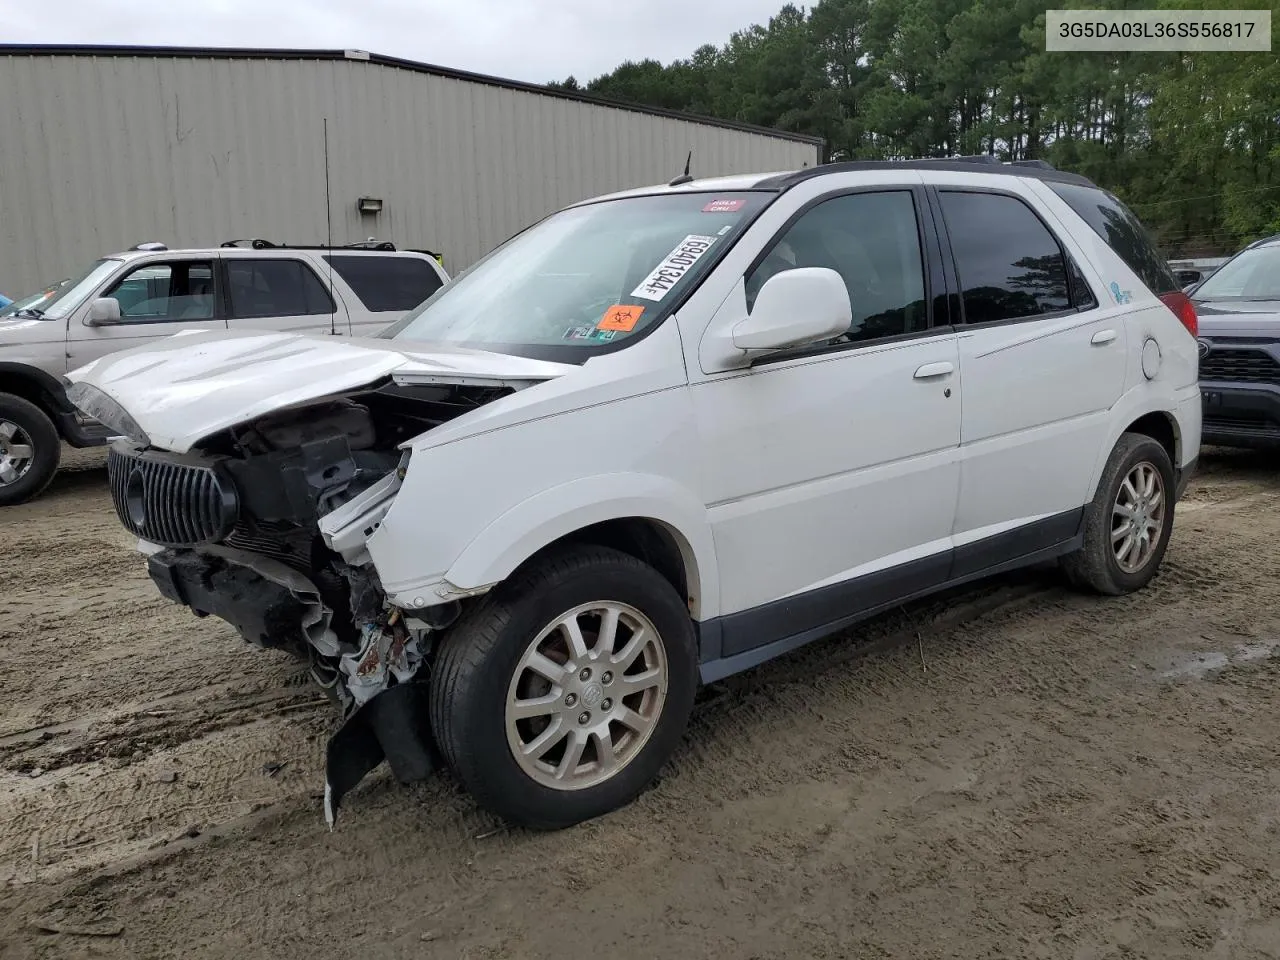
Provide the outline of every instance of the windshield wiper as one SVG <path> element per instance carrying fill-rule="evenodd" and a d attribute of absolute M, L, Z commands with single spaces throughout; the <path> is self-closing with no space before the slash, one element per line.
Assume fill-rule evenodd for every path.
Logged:
<path fill-rule="evenodd" d="M 27 317 L 37 319 L 43 319 L 45 315 L 44 311 L 35 307 L 25 307 L 15 312 L 13 316 L 22 317 Z"/>

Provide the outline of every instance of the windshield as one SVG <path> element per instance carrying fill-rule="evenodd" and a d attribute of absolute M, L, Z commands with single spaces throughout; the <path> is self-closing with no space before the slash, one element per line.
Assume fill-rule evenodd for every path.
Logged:
<path fill-rule="evenodd" d="M 1193 295 L 1194 300 L 1280 300 L 1280 245 L 1271 245 L 1244 251 L 1206 279 Z"/>
<path fill-rule="evenodd" d="M 774 195 L 763 193 L 686 193 L 625 198 L 563 210 L 509 240 L 381 334 L 394 339 L 443 343 L 564 362 L 582 363 L 590 356 L 632 338 L 661 321 L 684 291 L 689 289 Z"/>
<path fill-rule="evenodd" d="M 0 309 L 0 317 L 11 316 L 20 312 L 43 306 L 43 302 L 49 298 L 61 287 L 70 281 L 64 280 L 45 288 L 39 292 L 12 302 Z"/>
<path fill-rule="evenodd" d="M 85 272 L 77 276 L 49 286 L 42 291 L 14 304 L 9 308 L 14 314 L 31 315 L 51 319 L 62 319 L 75 310 L 120 264 L 121 260 L 106 259 L 97 261 Z"/>

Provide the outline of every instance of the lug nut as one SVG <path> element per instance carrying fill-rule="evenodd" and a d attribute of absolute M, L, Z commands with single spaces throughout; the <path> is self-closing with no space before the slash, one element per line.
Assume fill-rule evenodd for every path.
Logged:
<path fill-rule="evenodd" d="M 571 707 L 575 705 L 578 699 L 576 694 L 571 693 L 566 696 L 565 701 L 565 706 Z"/>
<path fill-rule="evenodd" d="M 602 674 L 601 681 L 602 683 L 607 685 L 612 682 L 613 676 L 611 672 L 607 671 Z"/>
<path fill-rule="evenodd" d="M 590 713 L 585 711 L 579 715 L 578 721 L 582 726 L 590 722 L 591 717 Z"/>
<path fill-rule="evenodd" d="M 589 680 L 591 676 L 591 670 L 588 668 L 583 668 L 579 675 L 580 681 L 585 682 Z"/>
<path fill-rule="evenodd" d="M 611 709 L 613 704 L 611 699 L 607 698 L 601 702 L 601 710 L 607 711 Z"/>

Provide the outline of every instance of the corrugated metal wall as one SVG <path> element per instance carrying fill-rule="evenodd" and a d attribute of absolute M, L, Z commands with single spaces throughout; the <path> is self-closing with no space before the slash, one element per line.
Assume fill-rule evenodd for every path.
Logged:
<path fill-rule="evenodd" d="M 584 197 L 668 179 L 680 172 L 691 148 L 696 175 L 795 169 L 819 160 L 815 144 L 529 93 L 359 60 L 336 60 L 0 54 L 0 289 L 14 297 L 80 269 L 95 257 L 152 239 L 176 246 L 209 246 L 233 238 L 257 237 L 299 243 L 323 243 L 326 236 L 324 118 L 328 118 L 330 196 L 335 243 L 377 236 L 403 246 L 440 250 L 454 273 L 541 215 Z M 360 196 L 378 197 L 385 206 L 377 218 L 357 213 Z"/>

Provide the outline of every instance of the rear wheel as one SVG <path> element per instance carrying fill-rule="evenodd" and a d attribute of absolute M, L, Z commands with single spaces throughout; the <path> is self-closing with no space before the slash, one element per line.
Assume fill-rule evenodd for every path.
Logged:
<path fill-rule="evenodd" d="M 1146 435 L 1123 434 L 1109 458 L 1092 504 L 1088 509 L 1083 547 L 1063 560 L 1063 567 L 1073 584 L 1107 595 L 1120 595 L 1143 588 L 1155 576 L 1167 548 L 1174 517 L 1175 478 L 1169 455 L 1161 444 Z"/>
<path fill-rule="evenodd" d="M 443 645 L 432 680 L 431 720 L 442 753 L 479 804 L 513 822 L 543 830 L 564 827 L 608 812 L 633 800 L 665 764 L 686 726 L 696 689 L 697 659 L 692 625 L 684 601 L 659 573 L 631 556 L 604 548 L 582 547 L 556 553 L 500 586 L 451 630 Z"/>
<path fill-rule="evenodd" d="M 39 407 L 18 396 L 0 393 L 0 506 L 14 505 L 35 497 L 46 488 L 56 472 L 61 453 L 61 440 L 53 423 Z"/>

